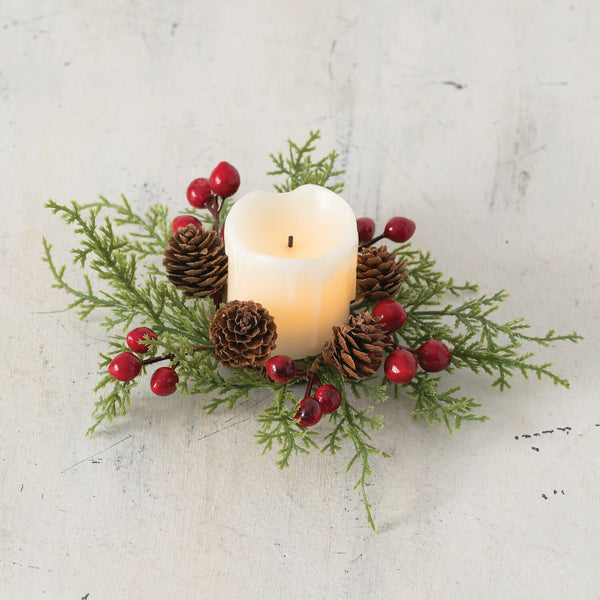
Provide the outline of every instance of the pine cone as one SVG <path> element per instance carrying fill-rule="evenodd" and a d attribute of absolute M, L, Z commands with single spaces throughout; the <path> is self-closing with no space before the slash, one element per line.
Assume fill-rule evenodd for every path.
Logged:
<path fill-rule="evenodd" d="M 370 313 L 360 313 L 356 317 L 351 315 L 348 323 L 333 328 L 332 338 L 323 346 L 322 355 L 325 362 L 334 368 L 347 379 L 358 379 L 371 376 L 376 372 L 382 361 L 383 349 L 386 345 L 388 336 L 384 329 Z"/>
<path fill-rule="evenodd" d="M 211 341 L 215 344 L 214 356 L 218 361 L 227 366 L 247 368 L 256 368 L 262 366 L 274 348 L 277 336 L 275 323 L 273 318 L 261 304 L 251 301 L 244 301 L 234 300 L 220 307 L 215 314 L 210 324 L 209 331 Z"/>
<path fill-rule="evenodd" d="M 188 297 L 202 297 L 209 296 L 215 293 L 225 285 L 227 278 L 227 268 L 228 264 L 223 242 L 217 232 L 190 224 L 174 232 L 168 240 L 168 247 L 164 253 L 163 265 L 166 269 L 168 279 Z"/>
<path fill-rule="evenodd" d="M 366 247 L 359 253 L 357 261 L 357 286 L 359 290 L 359 297 L 374 302 L 395 296 L 400 288 L 407 273 L 405 264 L 401 261 L 396 262 L 395 255 L 388 252 L 386 246 Z"/>

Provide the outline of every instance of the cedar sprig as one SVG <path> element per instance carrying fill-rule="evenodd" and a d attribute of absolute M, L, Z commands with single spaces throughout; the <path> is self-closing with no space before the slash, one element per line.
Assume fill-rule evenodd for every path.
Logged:
<path fill-rule="evenodd" d="M 116 214 L 129 214 L 128 201 L 124 197 L 122 206 L 104 202 L 81 205 L 73 201 L 69 207 L 49 201 L 46 206 L 64 219 L 66 223 L 72 225 L 80 240 L 72 250 L 74 265 L 79 266 L 83 273 L 83 289 L 66 281 L 66 264 L 59 267 L 54 263 L 50 244 L 44 239 L 44 260 L 48 263 L 55 280 L 53 286 L 75 296 L 75 300 L 69 305 L 84 319 L 97 309 L 103 309 L 105 313 L 102 325 L 108 333 L 117 328 L 125 330 L 136 320 L 144 322 L 159 334 L 165 332 L 181 336 L 196 344 L 208 343 L 207 323 L 210 319 L 206 305 L 197 300 L 188 301 L 172 286 L 167 282 L 163 273 L 160 277 L 150 272 L 139 284 L 137 242 L 130 237 L 116 233 L 113 225 L 120 226 L 136 225 L 137 221 L 132 222 L 122 216 L 118 219 L 111 219 L 107 214 L 99 224 L 98 219 L 101 209 L 125 207 Z M 163 220 L 156 219 L 152 231 L 160 231 L 166 228 L 167 213 L 160 211 Z M 85 270 L 86 266 L 97 276 L 94 283 Z M 99 282 L 103 282 L 109 287 L 96 290 Z M 148 237 L 160 235 L 148 233 Z"/>
<path fill-rule="evenodd" d="M 86 432 L 86 436 L 94 433 L 97 428 L 102 422 L 106 421 L 110 423 L 118 414 L 125 416 L 131 405 L 131 391 L 138 383 L 137 379 L 127 382 L 122 382 L 115 380 L 112 376 L 108 375 L 99 381 L 94 390 L 96 393 L 105 388 L 108 388 L 108 393 L 101 394 L 95 404 L 92 414 L 93 422 Z"/>
<path fill-rule="evenodd" d="M 126 415 L 131 405 L 131 391 L 141 382 L 139 377 L 127 382 L 120 382 L 107 373 L 108 366 L 116 354 L 126 350 L 122 337 L 110 336 L 109 343 L 111 350 L 110 355 L 101 351 L 98 366 L 98 371 L 103 374 L 94 388 L 95 393 L 102 392 L 95 403 L 92 414 L 93 422 L 86 432 L 86 435 L 91 435 L 104 420 L 110 424 L 117 415 Z M 144 358 L 151 358 L 155 356 L 157 350 L 152 341 L 148 341 L 149 349 Z M 142 372 L 146 371 L 146 367 L 142 367 Z"/>
<path fill-rule="evenodd" d="M 130 228 L 129 250 L 141 258 L 162 255 L 167 244 L 171 232 L 167 218 L 168 212 L 168 207 L 162 204 L 153 204 L 148 211 L 142 215 L 136 213 L 125 196 L 121 194 L 121 203 L 112 202 L 100 195 L 98 201 L 88 203 L 80 207 L 80 211 L 109 209 L 114 213 L 113 222 L 120 226 L 134 226 L 138 229 Z"/>
<path fill-rule="evenodd" d="M 294 393 L 290 391 L 288 384 L 280 384 L 274 388 L 274 400 L 272 405 L 268 407 L 257 417 L 257 421 L 260 426 L 255 435 L 257 442 L 263 445 L 263 454 L 275 447 L 280 457 L 275 463 L 280 469 L 289 466 L 290 456 L 298 454 L 309 454 L 311 449 L 318 449 L 318 445 L 314 438 L 318 434 L 313 430 L 297 426 L 295 418 L 296 408 L 295 409 L 296 399 Z"/>
<path fill-rule="evenodd" d="M 288 192 L 302 185 L 311 184 L 323 186 L 337 193 L 342 193 L 344 186 L 343 182 L 332 183 L 330 180 L 344 174 L 345 170 L 335 168 L 335 163 L 339 156 L 338 152 L 334 150 L 322 158 L 313 162 L 312 154 L 316 149 L 315 142 L 321 137 L 320 130 L 309 132 L 309 138 L 303 145 L 299 145 L 289 140 L 287 141 L 288 147 L 288 154 L 284 157 L 283 153 L 269 154 L 276 168 L 266 174 L 276 176 L 285 174 L 286 178 L 282 184 L 273 186 L 279 192 Z"/>
<path fill-rule="evenodd" d="M 412 249 L 411 244 L 404 244 L 392 250 L 394 254 L 405 263 L 407 271 L 403 285 L 395 298 L 404 306 L 408 312 L 424 306 L 437 306 L 443 297 L 449 295 L 457 298 L 461 297 L 466 293 L 478 291 L 478 285 L 468 282 L 461 284 L 456 283 L 453 278 L 445 278 L 443 274 L 435 268 L 436 264 L 430 253 L 417 249 Z"/>
<path fill-rule="evenodd" d="M 568 387 L 568 381 L 551 370 L 551 363 L 538 363 L 531 360 L 536 354 L 532 351 L 520 351 L 523 344 L 547 347 L 556 342 L 562 341 L 577 342 L 583 338 L 575 332 L 563 335 L 551 330 L 542 336 L 529 335 L 525 332 L 531 327 L 522 318 L 501 322 L 494 321 L 492 315 L 509 295 L 503 290 L 491 295 L 482 295 L 455 305 L 447 304 L 437 308 L 421 308 L 407 311 L 407 321 L 398 336 L 409 346 L 415 348 L 428 339 L 439 339 L 451 348 L 453 369 L 468 368 L 476 373 L 483 372 L 496 376 L 492 383 L 493 388 L 498 386 L 501 391 L 510 388 L 509 378 L 519 373 L 526 378 L 532 373 L 539 379 L 546 376 L 555 384 Z M 431 299 L 418 306 L 433 306 L 440 303 Z"/>
<path fill-rule="evenodd" d="M 188 388 L 190 394 L 200 394 L 211 397 L 203 406 L 209 414 L 224 406 L 229 409 L 233 408 L 237 402 L 249 400 L 252 391 L 262 388 L 273 390 L 274 386 L 264 377 L 255 372 L 241 369 L 227 369 L 220 367 L 217 361 L 211 356 L 204 364 L 201 369 L 195 370 L 195 375 Z"/>
<path fill-rule="evenodd" d="M 375 532 L 376 527 L 373 515 L 373 507 L 368 497 L 367 488 L 372 472 L 371 460 L 377 455 L 388 459 L 390 455 L 379 449 L 371 443 L 371 433 L 383 427 L 382 416 L 373 414 L 373 407 L 369 406 L 364 409 L 358 409 L 352 404 L 346 391 L 346 383 L 342 376 L 331 368 L 326 368 L 321 374 L 323 381 L 329 382 L 340 390 L 342 398 L 342 403 L 340 409 L 330 415 L 330 421 L 334 428 L 323 437 L 325 443 L 320 450 L 334 454 L 342 448 L 343 440 L 350 440 L 354 450 L 354 454 L 347 465 L 347 473 L 357 464 L 359 475 L 353 489 L 359 489 L 366 513 L 367 521 Z M 354 382 L 350 387 L 354 394 L 357 402 L 362 397 L 384 400 L 381 387 L 374 387 L 364 381 Z"/>
<path fill-rule="evenodd" d="M 415 406 L 412 412 L 413 418 L 422 418 L 430 424 L 444 423 L 450 434 L 455 429 L 459 429 L 462 423 L 466 421 L 476 421 L 483 422 L 489 419 L 485 415 L 477 416 L 474 411 L 481 406 L 473 397 L 454 395 L 461 390 L 459 385 L 443 392 L 439 390 L 440 377 L 432 376 L 420 370 L 412 381 L 406 384 L 403 391 L 415 401 Z"/>
<path fill-rule="evenodd" d="M 492 382 L 492 387 L 497 387 L 502 391 L 511 387 L 509 379 L 519 372 L 527 380 L 532 373 L 539 380 L 547 376 L 554 384 L 569 388 L 568 380 L 555 374 L 551 369 L 552 363 L 548 362 L 540 364 L 529 361 L 535 355 L 533 351 L 518 353 L 516 347 L 510 343 L 500 345 L 491 340 L 488 348 L 476 342 L 455 346 L 453 352 L 453 360 L 455 368 L 466 367 L 477 373 L 483 369 L 488 375 L 498 375 Z M 572 341 L 570 336 L 564 338 Z"/>

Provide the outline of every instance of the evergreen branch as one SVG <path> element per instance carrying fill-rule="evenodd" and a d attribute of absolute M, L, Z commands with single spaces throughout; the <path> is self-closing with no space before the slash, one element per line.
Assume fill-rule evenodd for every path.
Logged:
<path fill-rule="evenodd" d="M 313 163 L 312 153 L 316 150 L 315 142 L 321 137 L 320 131 L 310 131 L 308 140 L 300 146 L 288 139 L 288 154 L 285 158 L 282 153 L 270 154 L 270 157 L 276 168 L 266 174 L 271 175 L 284 175 L 288 178 L 280 185 L 273 185 L 278 192 L 288 192 L 302 185 L 313 184 L 328 188 L 336 193 L 341 193 L 344 187 L 343 183 L 330 183 L 330 179 L 337 177 L 345 173 L 345 170 L 335 169 L 335 164 L 340 155 L 335 150 Z"/>
<path fill-rule="evenodd" d="M 354 396 L 358 398 L 363 397 L 370 400 L 375 404 L 386 401 L 388 399 L 389 389 L 388 382 L 384 379 L 382 383 L 375 385 L 368 379 L 363 379 L 349 382 L 351 388 Z"/>
<path fill-rule="evenodd" d="M 552 329 L 542 336 L 529 335 L 524 332 L 531 327 L 521 318 L 502 323 L 494 321 L 491 316 L 508 296 L 506 291 L 502 290 L 492 295 L 483 295 L 477 298 L 467 300 L 456 306 L 448 304 L 438 309 L 423 309 L 410 311 L 407 315 L 407 322 L 402 331 L 402 338 L 415 348 L 426 339 L 438 339 L 444 341 L 451 349 L 454 368 L 468 368 L 477 373 L 483 371 L 491 375 L 497 372 L 497 377 L 492 384 L 502 390 L 510 388 L 509 377 L 519 373 L 526 378 L 531 371 L 540 379 L 545 375 L 556 384 L 568 387 L 568 381 L 552 372 L 549 364 L 536 364 L 529 360 L 534 356 L 533 352 L 518 353 L 518 349 L 524 343 L 535 344 L 545 347 L 557 341 L 577 342 L 582 338 L 575 332 L 561 336 Z M 452 327 L 447 324 L 448 320 L 454 322 Z"/>
<path fill-rule="evenodd" d="M 383 427 L 379 419 L 375 420 L 369 417 L 367 413 L 372 410 L 358 411 L 347 401 L 342 401 L 342 410 L 346 423 L 347 438 L 348 436 L 354 445 L 355 453 L 348 464 L 346 471 L 350 471 L 355 462 L 359 461 L 360 465 L 360 475 L 354 486 L 354 490 L 359 486 L 366 514 L 366 517 L 374 532 L 376 528 L 372 512 L 372 505 L 368 498 L 366 490 L 367 480 L 372 474 L 370 459 L 371 455 L 380 455 L 386 457 L 390 456 L 369 443 L 365 442 L 364 438 L 370 439 L 369 434 L 365 431 L 364 424 L 369 422 L 373 428 Z"/>
<path fill-rule="evenodd" d="M 56 214 L 60 214 L 68 224 L 75 224 L 75 232 L 82 236 L 81 244 L 72 250 L 75 257 L 73 262 L 84 268 L 91 254 L 92 257 L 89 265 L 101 280 L 107 281 L 113 289 L 113 296 L 115 308 L 134 306 L 139 306 L 141 312 L 145 312 L 156 320 L 156 313 L 151 299 L 142 294 L 134 285 L 137 262 L 135 255 L 127 253 L 128 243 L 124 238 L 115 235 L 113 229 L 111 221 L 106 217 L 103 225 L 97 226 L 96 219 L 97 211 L 92 208 L 89 212 L 89 221 L 85 220 L 82 214 L 81 208 L 77 203 L 72 202 L 71 208 L 48 201 L 47 206 Z M 101 305 L 106 306 L 106 302 Z"/>
<path fill-rule="evenodd" d="M 68 309 L 75 309 L 82 320 L 88 316 L 95 308 L 116 308 L 125 309 L 125 305 L 116 306 L 115 302 L 109 299 L 96 295 L 93 291 L 89 277 L 84 273 L 85 290 L 79 290 L 69 285 L 64 278 L 66 266 L 57 267 L 54 262 L 51 253 L 52 245 L 43 237 L 44 253 L 42 260 L 48 264 L 55 281 L 52 285 L 53 288 L 61 289 L 67 293 L 76 297 L 76 299 L 68 305 Z"/>
<path fill-rule="evenodd" d="M 552 363 L 536 364 L 529 361 L 534 356 L 533 352 L 518 354 L 513 346 L 509 344 L 501 346 L 494 345 L 493 351 L 476 343 L 454 347 L 452 353 L 454 366 L 458 368 L 466 367 L 477 373 L 482 370 L 489 374 L 498 373 L 498 377 L 491 383 L 493 387 L 499 386 L 500 392 L 511 387 L 508 378 L 519 372 L 525 379 L 529 379 L 529 373 L 533 372 L 539 381 L 544 376 L 550 378 L 554 384 L 569 388 L 568 380 L 557 375 L 550 369 Z"/>
<path fill-rule="evenodd" d="M 70 306 L 77 309 L 81 318 L 85 318 L 96 308 L 108 309 L 109 314 L 102 323 L 107 331 L 119 327 L 126 329 L 136 318 L 141 318 L 159 334 L 165 332 L 186 337 L 194 344 L 208 343 L 208 329 L 209 317 L 205 301 L 196 299 L 186 300 L 179 291 L 164 280 L 159 281 L 156 275 L 149 274 L 141 287 L 136 285 L 137 259 L 126 239 L 115 235 L 111 222 L 107 217 L 102 225 L 97 224 L 98 207 L 95 203 L 84 209 L 74 201 L 69 208 L 51 201 L 46 205 L 56 214 L 60 214 L 68 224 L 75 224 L 75 230 L 82 238 L 81 243 L 73 251 L 75 264 L 79 264 L 83 270 L 87 263 L 100 280 L 106 281 L 112 292 L 103 291 L 95 295 L 89 277 L 84 274 L 85 290 L 79 290 L 66 282 L 64 276 L 66 267 L 57 268 L 52 261 L 51 246 L 44 240 L 45 255 L 44 260 L 49 264 L 57 286 L 77 298 Z M 123 208 L 121 213 L 128 214 L 129 208 Z M 101 206 L 120 206 L 109 203 Z M 88 219 L 82 214 L 87 211 Z M 165 214 L 160 211 L 152 214 Z M 159 228 L 164 228 L 164 221 Z M 129 206 L 124 198 L 125 206 Z"/>
<path fill-rule="evenodd" d="M 119 216 L 114 219 L 114 223 L 120 226 L 130 225 L 137 226 L 142 231 L 135 231 L 130 234 L 133 239 L 130 243 L 129 251 L 136 253 L 140 258 L 148 256 L 162 255 L 168 243 L 168 239 L 171 233 L 168 217 L 168 208 L 161 204 L 154 204 L 143 216 L 135 213 L 126 197 L 121 195 L 121 204 L 112 202 L 101 195 L 98 201 L 80 206 L 81 211 L 89 210 L 98 211 L 105 209 L 113 210 Z"/>
<path fill-rule="evenodd" d="M 330 432 L 323 436 L 323 441 L 325 442 L 321 449 L 322 452 L 329 452 L 332 456 L 338 451 L 342 449 L 342 445 L 343 441 L 347 436 L 345 425 L 345 418 L 337 411 L 329 414 L 329 421 L 333 424 L 333 428 Z"/>
<path fill-rule="evenodd" d="M 106 418 L 110 424 L 118 413 L 124 416 L 131 404 L 131 390 L 138 382 L 135 380 L 128 382 L 122 382 L 118 381 L 108 374 L 98 383 L 94 390 L 96 392 L 109 384 L 112 384 L 112 388 L 107 395 L 100 396 L 96 402 L 92 415 L 94 422 L 87 430 L 86 435 L 90 435 L 94 433 L 97 428 Z"/>
<path fill-rule="evenodd" d="M 222 377 L 217 370 L 217 361 L 212 359 L 213 370 L 211 374 L 200 371 L 198 373 L 198 378 L 195 382 L 195 386 L 192 389 L 192 393 L 211 394 L 216 393 L 204 407 L 209 414 L 224 405 L 229 409 L 233 408 L 238 401 L 242 400 L 248 400 L 250 392 L 261 387 L 269 387 L 265 379 L 258 380 L 254 375 L 242 370 L 236 370 L 227 377 Z"/>
<path fill-rule="evenodd" d="M 264 445 L 263 454 L 273 449 L 274 444 L 279 446 L 277 453 L 281 456 L 276 463 L 279 468 L 289 467 L 289 461 L 292 454 L 308 454 L 311 448 L 319 448 L 313 438 L 317 433 L 296 424 L 295 414 L 296 412 L 294 395 L 288 391 L 287 383 L 276 387 L 273 405 L 268 407 L 257 417 L 257 421 L 261 426 L 255 434 L 257 442 Z M 292 404 L 291 408 L 286 406 Z"/>
<path fill-rule="evenodd" d="M 472 398 L 464 396 L 460 397 L 453 395 L 460 390 L 458 386 L 444 392 L 438 390 L 439 377 L 432 377 L 420 370 L 414 379 L 404 385 L 404 391 L 415 400 L 415 407 L 412 413 L 414 418 L 423 418 L 430 424 L 443 422 L 451 434 L 453 429 L 459 429 L 463 421 L 486 421 L 488 417 L 474 415 L 472 410 L 481 406 Z"/>
<path fill-rule="evenodd" d="M 430 253 L 419 250 L 412 250 L 410 244 L 405 244 L 393 250 L 394 254 L 404 263 L 408 271 L 403 284 L 395 299 L 402 304 L 407 311 L 412 311 L 424 306 L 432 306 L 439 305 L 441 298 L 448 294 L 459 298 L 466 292 L 477 292 L 478 286 L 469 282 L 458 284 L 451 278 L 445 279 L 442 273 L 435 270 L 435 262 L 431 257 Z"/>
<path fill-rule="evenodd" d="M 353 489 L 359 488 L 366 513 L 367 520 L 374 532 L 376 528 L 372 511 L 373 507 L 368 497 L 366 489 L 368 478 L 373 474 L 369 459 L 373 456 L 390 457 L 386 453 L 380 450 L 366 440 L 371 440 L 370 432 L 384 427 L 380 416 L 371 417 L 372 407 L 362 410 L 358 410 L 351 404 L 345 391 L 346 387 L 343 377 L 329 368 L 322 373 L 323 380 L 331 383 L 339 389 L 342 395 L 341 416 L 334 417 L 335 428 L 323 438 L 328 442 L 321 451 L 327 450 L 333 454 L 339 449 L 342 439 L 348 438 L 352 442 L 355 452 L 348 464 L 346 471 L 350 471 L 355 463 L 359 464 L 360 473 Z M 353 390 L 365 390 L 365 386 L 357 385 Z"/>

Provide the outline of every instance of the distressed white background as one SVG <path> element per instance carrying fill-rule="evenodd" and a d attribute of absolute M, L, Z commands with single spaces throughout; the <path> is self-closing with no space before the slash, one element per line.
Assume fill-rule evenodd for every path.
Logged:
<path fill-rule="evenodd" d="M 0 3 L 0 358 L 0 597 L 9 599 L 300 598 L 330 599 L 563 598 L 600 598 L 600 450 L 598 276 L 600 208 L 600 4 L 592 0 L 268 1 L 124 1 L 100 2 L 9 0 Z M 69 299 L 55 289 L 41 257 L 41 234 L 53 241 L 57 258 L 67 262 L 72 234 L 41 205 L 50 197 L 60 202 L 126 194 L 139 211 L 158 200 L 182 211 L 188 182 L 226 159 L 242 172 L 241 193 L 270 185 L 268 153 L 284 148 L 285 138 L 301 140 L 312 129 L 321 128 L 323 151 L 338 147 L 347 171 L 345 196 L 358 214 L 375 216 L 379 226 L 398 213 L 417 221 L 416 244 L 432 252 L 443 272 L 479 282 L 486 292 L 506 287 L 513 293 L 499 317 L 526 317 L 540 334 L 550 327 L 586 335 L 579 346 L 559 345 L 539 354 L 573 382 L 569 391 L 544 383 L 516 381 L 510 393 L 489 389 L 489 380 L 459 373 L 452 377 L 483 402 L 489 423 L 468 425 L 453 435 L 410 418 L 411 404 L 406 398 L 378 407 L 387 424 L 374 441 L 393 458 L 376 460 L 370 493 L 379 529 L 375 536 L 366 524 L 353 473 L 344 473 L 349 455 L 300 457 L 282 473 L 253 441 L 254 416 L 270 399 L 261 394 L 233 411 L 206 416 L 198 399 L 176 396 L 161 400 L 140 388 L 130 413 L 85 439 L 93 404 L 97 354 L 107 348 L 97 321 L 82 322 L 64 309 Z"/>

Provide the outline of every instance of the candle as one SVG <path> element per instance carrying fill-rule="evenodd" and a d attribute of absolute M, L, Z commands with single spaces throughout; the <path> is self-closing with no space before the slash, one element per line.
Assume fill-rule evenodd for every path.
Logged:
<path fill-rule="evenodd" d="M 349 305 L 356 292 L 356 263 L 358 244 L 356 218 L 351 208 L 340 196 L 325 188 L 314 185 L 305 185 L 287 193 L 254 191 L 239 199 L 231 208 L 225 225 L 225 250 L 228 257 L 228 277 L 227 300 L 253 300 L 262 304 L 274 318 L 278 333 L 276 349 L 272 354 L 283 354 L 298 358 L 319 353 L 323 344 L 330 338 L 332 327 L 348 321 Z"/>

